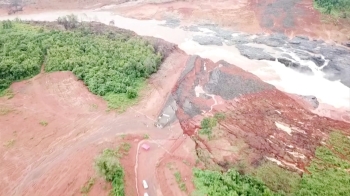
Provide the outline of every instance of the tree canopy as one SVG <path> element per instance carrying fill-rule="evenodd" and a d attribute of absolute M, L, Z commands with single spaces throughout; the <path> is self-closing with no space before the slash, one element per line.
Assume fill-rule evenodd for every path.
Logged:
<path fill-rule="evenodd" d="M 128 99 L 135 99 L 138 95 L 138 85 L 158 69 L 162 58 L 161 54 L 157 54 L 152 46 L 142 39 L 134 38 L 127 39 L 112 33 L 102 35 L 98 35 L 79 29 L 72 31 L 50 30 L 18 22 L 6 21 L 2 21 L 0 28 L 0 92 L 10 86 L 12 82 L 32 77 L 40 72 L 41 66 L 44 65 L 44 70 L 48 72 L 61 71 L 72 71 L 78 78 L 83 81 L 91 92 L 97 95 L 104 96 L 108 94 L 122 94 Z"/>

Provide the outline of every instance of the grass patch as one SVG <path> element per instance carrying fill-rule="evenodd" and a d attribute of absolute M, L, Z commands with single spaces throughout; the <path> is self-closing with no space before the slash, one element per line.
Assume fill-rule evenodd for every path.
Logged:
<path fill-rule="evenodd" d="M 320 11 L 320 12 L 334 16 L 338 18 L 346 18 L 350 19 L 350 1 L 348 0 L 314 0 L 314 8 Z"/>
<path fill-rule="evenodd" d="M 124 143 L 126 142 L 122 143 L 120 147 L 120 151 L 124 153 L 124 154 L 128 154 L 128 153 L 131 148 L 131 144 L 129 143 Z"/>
<path fill-rule="evenodd" d="M 283 195 L 293 195 L 293 193 L 297 191 L 298 185 L 301 179 L 301 177 L 297 173 L 286 170 L 271 162 L 265 162 L 254 171 L 253 175 L 258 179 L 265 183 L 265 185 L 269 187 L 271 190 L 279 193 Z"/>
<path fill-rule="evenodd" d="M 347 196 L 350 192 L 350 188 L 349 184 L 350 180 L 350 139 L 342 134 L 337 132 L 330 133 L 330 137 L 325 146 L 318 147 L 315 154 L 315 157 L 312 161 L 309 167 L 307 168 L 310 173 L 305 173 L 298 187 L 297 196 L 312 195 L 342 196 Z"/>
<path fill-rule="evenodd" d="M 4 146 L 9 148 L 14 146 L 14 145 L 16 141 L 15 139 L 12 139 L 4 143 Z"/>
<path fill-rule="evenodd" d="M 207 135 L 210 140 L 212 137 L 212 132 L 213 128 L 217 126 L 218 122 L 219 122 L 225 119 L 225 114 L 223 113 L 217 113 L 213 116 L 215 117 L 208 117 L 204 118 L 201 122 L 201 130 L 200 128 L 199 133 L 203 135 Z"/>
<path fill-rule="evenodd" d="M 12 90 L 8 88 L 9 89 L 5 89 L 1 91 L 0 92 L 0 97 L 4 97 L 8 99 L 10 99 L 14 97 L 14 94 Z"/>
<path fill-rule="evenodd" d="M 84 184 L 84 185 L 81 189 L 81 193 L 83 193 L 85 195 L 89 193 L 91 189 L 95 182 L 96 178 L 92 177 Z"/>
<path fill-rule="evenodd" d="M 334 132 L 329 134 L 329 139 L 325 145 L 321 146 L 316 149 L 315 155 L 305 173 L 301 177 L 296 173 L 286 170 L 271 162 L 266 162 L 251 171 L 248 176 L 245 172 L 241 172 L 232 169 L 226 172 L 207 170 L 194 169 L 193 173 L 196 190 L 193 195 L 221 196 L 232 195 L 267 195 L 308 196 L 348 196 L 350 192 L 350 138 L 338 132 Z M 202 153 L 197 153 L 200 159 Z"/>
<path fill-rule="evenodd" d="M 145 139 L 149 139 L 151 137 L 147 134 L 144 134 L 143 138 Z"/>
<path fill-rule="evenodd" d="M 266 186 L 258 180 L 249 176 L 240 174 L 235 170 L 230 170 L 227 172 L 223 173 L 219 171 L 202 170 L 198 169 L 193 169 L 194 180 L 194 184 L 197 190 L 192 194 L 195 196 L 201 196 L 205 195 L 210 196 L 226 196 L 230 195 L 235 196 L 266 196 L 279 195 L 274 193 Z"/>
<path fill-rule="evenodd" d="M 4 107 L 1 107 L 0 110 L 0 115 L 6 115 L 13 111 L 12 109 Z"/>
<path fill-rule="evenodd" d="M 44 121 L 40 121 L 42 122 L 39 122 L 39 124 L 45 127 L 48 125 L 48 122 Z"/>
<path fill-rule="evenodd" d="M 174 173 L 175 179 L 177 183 L 179 188 L 181 189 L 179 190 L 186 192 L 187 190 L 186 184 L 185 184 L 183 180 L 180 172 L 178 171 Z"/>

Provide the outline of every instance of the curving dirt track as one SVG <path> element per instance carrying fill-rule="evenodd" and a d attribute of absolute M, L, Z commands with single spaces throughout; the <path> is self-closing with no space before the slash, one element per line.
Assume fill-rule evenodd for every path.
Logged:
<path fill-rule="evenodd" d="M 81 81 L 77 80 L 75 76 L 70 72 L 41 73 L 32 79 L 12 84 L 11 88 L 15 95 L 12 99 L 0 98 L 0 106 L 3 111 L 0 116 L 0 144 L 0 163 L 0 174 L 5 177 L 1 179 L 0 188 L 0 195 L 76 195 L 80 193 L 80 189 L 88 179 L 94 175 L 93 160 L 101 150 L 107 147 L 116 147 L 120 134 L 138 134 L 140 138 L 144 134 L 149 134 L 152 139 L 165 146 L 168 142 L 172 143 L 174 135 L 181 135 L 182 131 L 179 126 L 172 127 L 171 131 L 164 131 L 157 128 L 153 125 L 163 102 L 180 73 L 187 56 L 181 52 L 175 51 L 163 63 L 159 72 L 151 77 L 148 89 L 143 92 L 145 99 L 125 113 L 121 114 L 106 111 L 106 103 L 100 98 L 90 93 Z M 122 161 L 126 169 L 127 176 L 135 175 L 134 168 L 136 151 L 131 150 L 130 157 Z M 99 179 L 96 183 L 100 185 L 92 189 L 92 193 L 99 195 L 108 193 L 104 188 L 105 184 Z M 127 179 L 126 189 L 127 193 L 135 193 L 135 183 Z M 165 150 L 154 148 L 156 155 L 151 160 L 155 163 Z M 148 167 L 141 165 L 138 171 L 147 171 L 143 175 L 152 176 Z M 136 148 L 137 144 L 131 139 L 132 145 Z M 139 161 L 144 162 L 145 157 L 141 157 Z M 166 78 L 168 83 L 161 82 Z"/>

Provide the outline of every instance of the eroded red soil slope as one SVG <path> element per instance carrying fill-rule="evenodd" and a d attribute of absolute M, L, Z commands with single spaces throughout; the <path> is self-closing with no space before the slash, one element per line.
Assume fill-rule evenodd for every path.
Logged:
<path fill-rule="evenodd" d="M 290 97 L 273 86 L 265 83 L 255 76 L 223 61 L 216 63 L 197 57 L 193 57 L 187 61 L 187 65 L 174 90 L 173 95 L 179 107 L 177 114 L 184 132 L 197 140 L 198 147 L 207 150 L 213 157 L 213 161 L 222 166 L 227 166 L 243 159 L 252 164 L 257 163 L 264 158 L 266 158 L 295 170 L 304 171 L 305 166 L 312 157 L 317 146 L 321 145 L 331 131 L 338 130 L 348 135 L 350 134 L 350 124 L 319 116 L 310 112 Z M 218 112 L 223 112 L 226 117 L 213 132 L 212 139 L 208 140 L 199 135 L 200 121 L 205 117 L 209 117 Z"/>

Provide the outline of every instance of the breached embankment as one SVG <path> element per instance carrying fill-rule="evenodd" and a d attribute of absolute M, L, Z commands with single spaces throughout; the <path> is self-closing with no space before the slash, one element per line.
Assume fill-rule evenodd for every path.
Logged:
<path fill-rule="evenodd" d="M 243 159 L 250 164 L 256 164 L 264 159 L 268 159 L 293 170 L 301 172 L 305 171 L 305 167 L 313 157 L 316 147 L 321 145 L 327 138 L 331 131 L 338 130 L 349 136 L 350 132 L 350 124 L 313 114 L 288 95 L 271 85 L 264 82 L 254 75 L 236 66 L 223 61 L 215 63 L 207 59 L 203 59 L 197 56 L 191 56 L 188 61 L 172 93 L 172 98 L 176 104 L 176 115 L 185 134 L 193 137 L 197 144 L 197 148 L 209 154 L 213 163 L 224 167 L 234 164 Z M 216 112 L 225 114 L 225 120 L 219 122 L 219 129 L 214 129 L 211 140 L 204 139 L 199 133 L 202 118 L 213 116 Z"/>

